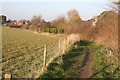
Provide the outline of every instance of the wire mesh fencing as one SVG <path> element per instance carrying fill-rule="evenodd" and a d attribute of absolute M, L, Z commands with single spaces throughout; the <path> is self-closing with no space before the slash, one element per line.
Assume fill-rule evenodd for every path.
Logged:
<path fill-rule="evenodd" d="M 5 73 L 10 74 L 13 76 L 11 77 L 19 78 L 23 77 L 21 78 L 25 78 L 36 77 L 34 76 L 35 74 L 36 75 L 35 72 L 36 71 L 41 67 L 42 67 L 42 64 L 40 63 L 43 63 L 43 56 L 44 48 L 41 48 L 39 51 L 26 58 L 20 62 L 8 68 L 3 70 L 4 75 Z M 34 74 L 33 76 L 32 74 Z"/>
<path fill-rule="evenodd" d="M 3 68 L 2 73 L 5 74 L 11 74 L 13 78 L 36 78 L 40 76 L 45 70 L 44 71 L 44 67 L 46 68 L 47 64 L 48 66 L 51 60 L 52 61 L 53 58 L 59 55 L 64 53 L 67 48 L 69 47 L 67 43 L 68 43 L 66 38 L 63 38 L 56 42 L 48 45 L 46 45 L 39 49 L 39 51 L 37 51 L 37 52 L 33 54 L 28 57 L 26 57 L 23 61 L 22 59 L 19 63 L 13 64 L 15 65 L 8 67 L 10 68 Z M 4 75 L 3 76 L 4 78 Z"/>

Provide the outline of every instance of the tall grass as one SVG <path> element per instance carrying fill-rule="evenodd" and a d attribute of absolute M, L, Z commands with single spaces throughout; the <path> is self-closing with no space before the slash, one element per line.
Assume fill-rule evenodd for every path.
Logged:
<path fill-rule="evenodd" d="M 90 73 L 92 79 L 93 78 L 120 78 L 120 74 L 119 76 L 120 72 L 118 62 L 118 55 L 115 54 L 114 51 L 109 48 L 107 48 L 102 45 L 97 45 L 94 41 L 90 46 L 90 48 L 92 52 L 93 57 L 91 58 L 93 58 L 90 70 L 91 70 L 91 75 Z"/>

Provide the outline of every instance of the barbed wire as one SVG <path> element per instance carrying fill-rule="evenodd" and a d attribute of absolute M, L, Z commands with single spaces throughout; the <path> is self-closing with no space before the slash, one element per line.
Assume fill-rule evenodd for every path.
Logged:
<path fill-rule="evenodd" d="M 52 46 L 58 43 L 59 42 L 54 42 L 56 43 L 45 45 L 48 47 Z"/>
<path fill-rule="evenodd" d="M 39 58 L 41 58 L 39 57 L 44 55 L 41 55 L 39 56 L 34 60 L 37 60 Z M 19 70 L 21 71 L 25 68 L 23 67 L 23 68 Z M 26 69 L 29 70 L 29 69 L 30 68 Z M 28 65 L 27 67 L 29 67 Z M 42 52 L 42 54 L 43 54 L 43 53 Z M 34 64 L 34 63 L 33 62 L 33 64 Z"/>
<path fill-rule="evenodd" d="M 26 58 L 22 61 L 14 65 L 7 69 L 8 70 L 12 69 L 12 67 L 16 67 L 15 66 L 20 64 L 25 61 L 29 59 L 30 57 L 35 55 L 41 51 L 45 50 L 44 49 L 43 47 L 42 49 L 35 53 Z M 4 70 L 3 73 L 5 72 Z"/>
<path fill-rule="evenodd" d="M 51 52 L 52 51 L 57 49 L 55 48 L 59 48 L 56 44 L 54 47 L 49 49 L 48 51 L 47 49 L 47 53 Z"/>
<path fill-rule="evenodd" d="M 2 71 L 2 73 L 5 73 L 6 71 L 8 71 L 16 66 L 22 64 L 22 63 L 25 64 L 26 67 L 28 64 L 23 63 L 24 62 L 27 61 L 31 57 L 37 54 L 40 52 L 44 50 L 44 46 L 41 47 L 41 48 L 38 48 L 42 50 L 39 50 L 39 51 L 31 55 L 28 57 L 26 58 L 23 61 L 19 62 L 16 64 L 7 69 L 5 69 L 5 71 Z M 59 51 L 59 48 L 57 47 L 57 44 L 58 42 L 56 42 L 52 44 L 50 43 L 50 44 L 47 44 L 47 47 L 56 46 L 51 48 L 50 50 L 47 51 L 47 53 L 51 51 L 51 53 L 54 53 L 54 54 L 51 55 L 54 55 L 55 53 L 57 53 L 56 49 L 57 50 L 57 48 L 58 48 L 58 51 Z M 14 74 L 19 74 L 21 70 L 21 71 L 25 69 L 25 71 L 28 71 L 31 70 L 31 68 L 23 67 L 23 68 L 21 68 L 21 69 L 17 70 L 17 72 L 14 73 Z M 36 61 L 37 59 L 40 58 L 40 56 L 43 56 L 43 53 L 35 59 L 33 60 Z M 36 62 L 31 65 L 34 66 L 36 63 Z M 38 66 L 38 68 L 42 68 L 42 66 Z M 43 61 L 39 63 L 42 63 Z M 52 56 L 50 57 L 49 60 Z M 47 56 L 49 56 L 48 54 Z M 24 74 L 26 74 L 24 73 Z M 18 66 L 19 67 L 19 66 Z M 28 66 L 29 67 L 29 66 Z M 36 67 L 36 66 L 35 66 Z M 26 68 L 27 68 L 27 69 Z M 33 69 L 34 70 L 34 69 Z M 16 71 L 16 70 L 15 70 Z"/>
<path fill-rule="evenodd" d="M 57 48 L 53 48 L 50 50 L 49 51 L 50 52 L 53 54 L 57 53 L 56 49 L 57 51 L 58 49 Z M 50 55 L 52 54 L 46 56 L 51 56 L 51 57 L 48 57 L 47 60 L 52 59 L 51 58 L 52 56 Z M 28 68 L 26 71 L 30 70 L 32 70 Z M 39 58 L 41 56 L 43 56 L 41 55 L 38 57 L 36 58 Z M 20 72 L 23 68 L 24 70 L 24 66 L 21 70 L 20 68 Z M 48 50 L 47 52 L 48 54 Z M 55 45 L 55 47 L 56 47 L 56 46 Z M 48 58 L 49 58 L 50 59 L 48 59 Z M 34 64 L 35 64 L 35 63 L 34 62 Z M 38 65 L 38 67 L 39 67 L 39 66 Z M 41 67 L 42 69 L 42 66 Z"/>

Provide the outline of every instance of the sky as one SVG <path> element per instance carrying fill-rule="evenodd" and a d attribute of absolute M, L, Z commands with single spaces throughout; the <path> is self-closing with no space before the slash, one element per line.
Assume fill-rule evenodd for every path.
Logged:
<path fill-rule="evenodd" d="M 78 10 L 79 13 L 82 20 L 88 20 L 92 18 L 93 16 L 97 16 L 104 11 L 108 9 L 107 5 L 107 1 L 105 0 L 2 0 L 0 4 L 0 5 L 2 8 L 2 12 L 0 12 L 0 14 L 3 14 L 7 16 L 7 19 L 15 20 L 19 20 L 24 19 L 31 20 L 33 16 L 39 16 L 39 15 L 43 17 L 41 18 L 47 21 L 51 21 L 59 17 L 60 16 L 65 16 L 67 19 L 67 12 L 72 9 L 74 9 Z M 0 9 L 1 11 L 1 7 Z"/>

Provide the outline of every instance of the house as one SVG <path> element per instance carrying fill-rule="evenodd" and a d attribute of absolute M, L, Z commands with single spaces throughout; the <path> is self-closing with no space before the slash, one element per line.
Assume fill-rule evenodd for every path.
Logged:
<path fill-rule="evenodd" d="M 11 24 L 18 25 L 22 25 L 24 23 L 20 21 L 12 21 Z"/>
<path fill-rule="evenodd" d="M 11 24 L 11 21 L 9 20 L 7 21 L 5 21 L 3 25 L 5 26 L 9 26 L 7 25 Z"/>
<path fill-rule="evenodd" d="M 94 16 L 92 19 L 92 25 L 95 27 L 98 20 L 97 21 L 97 16 Z"/>

